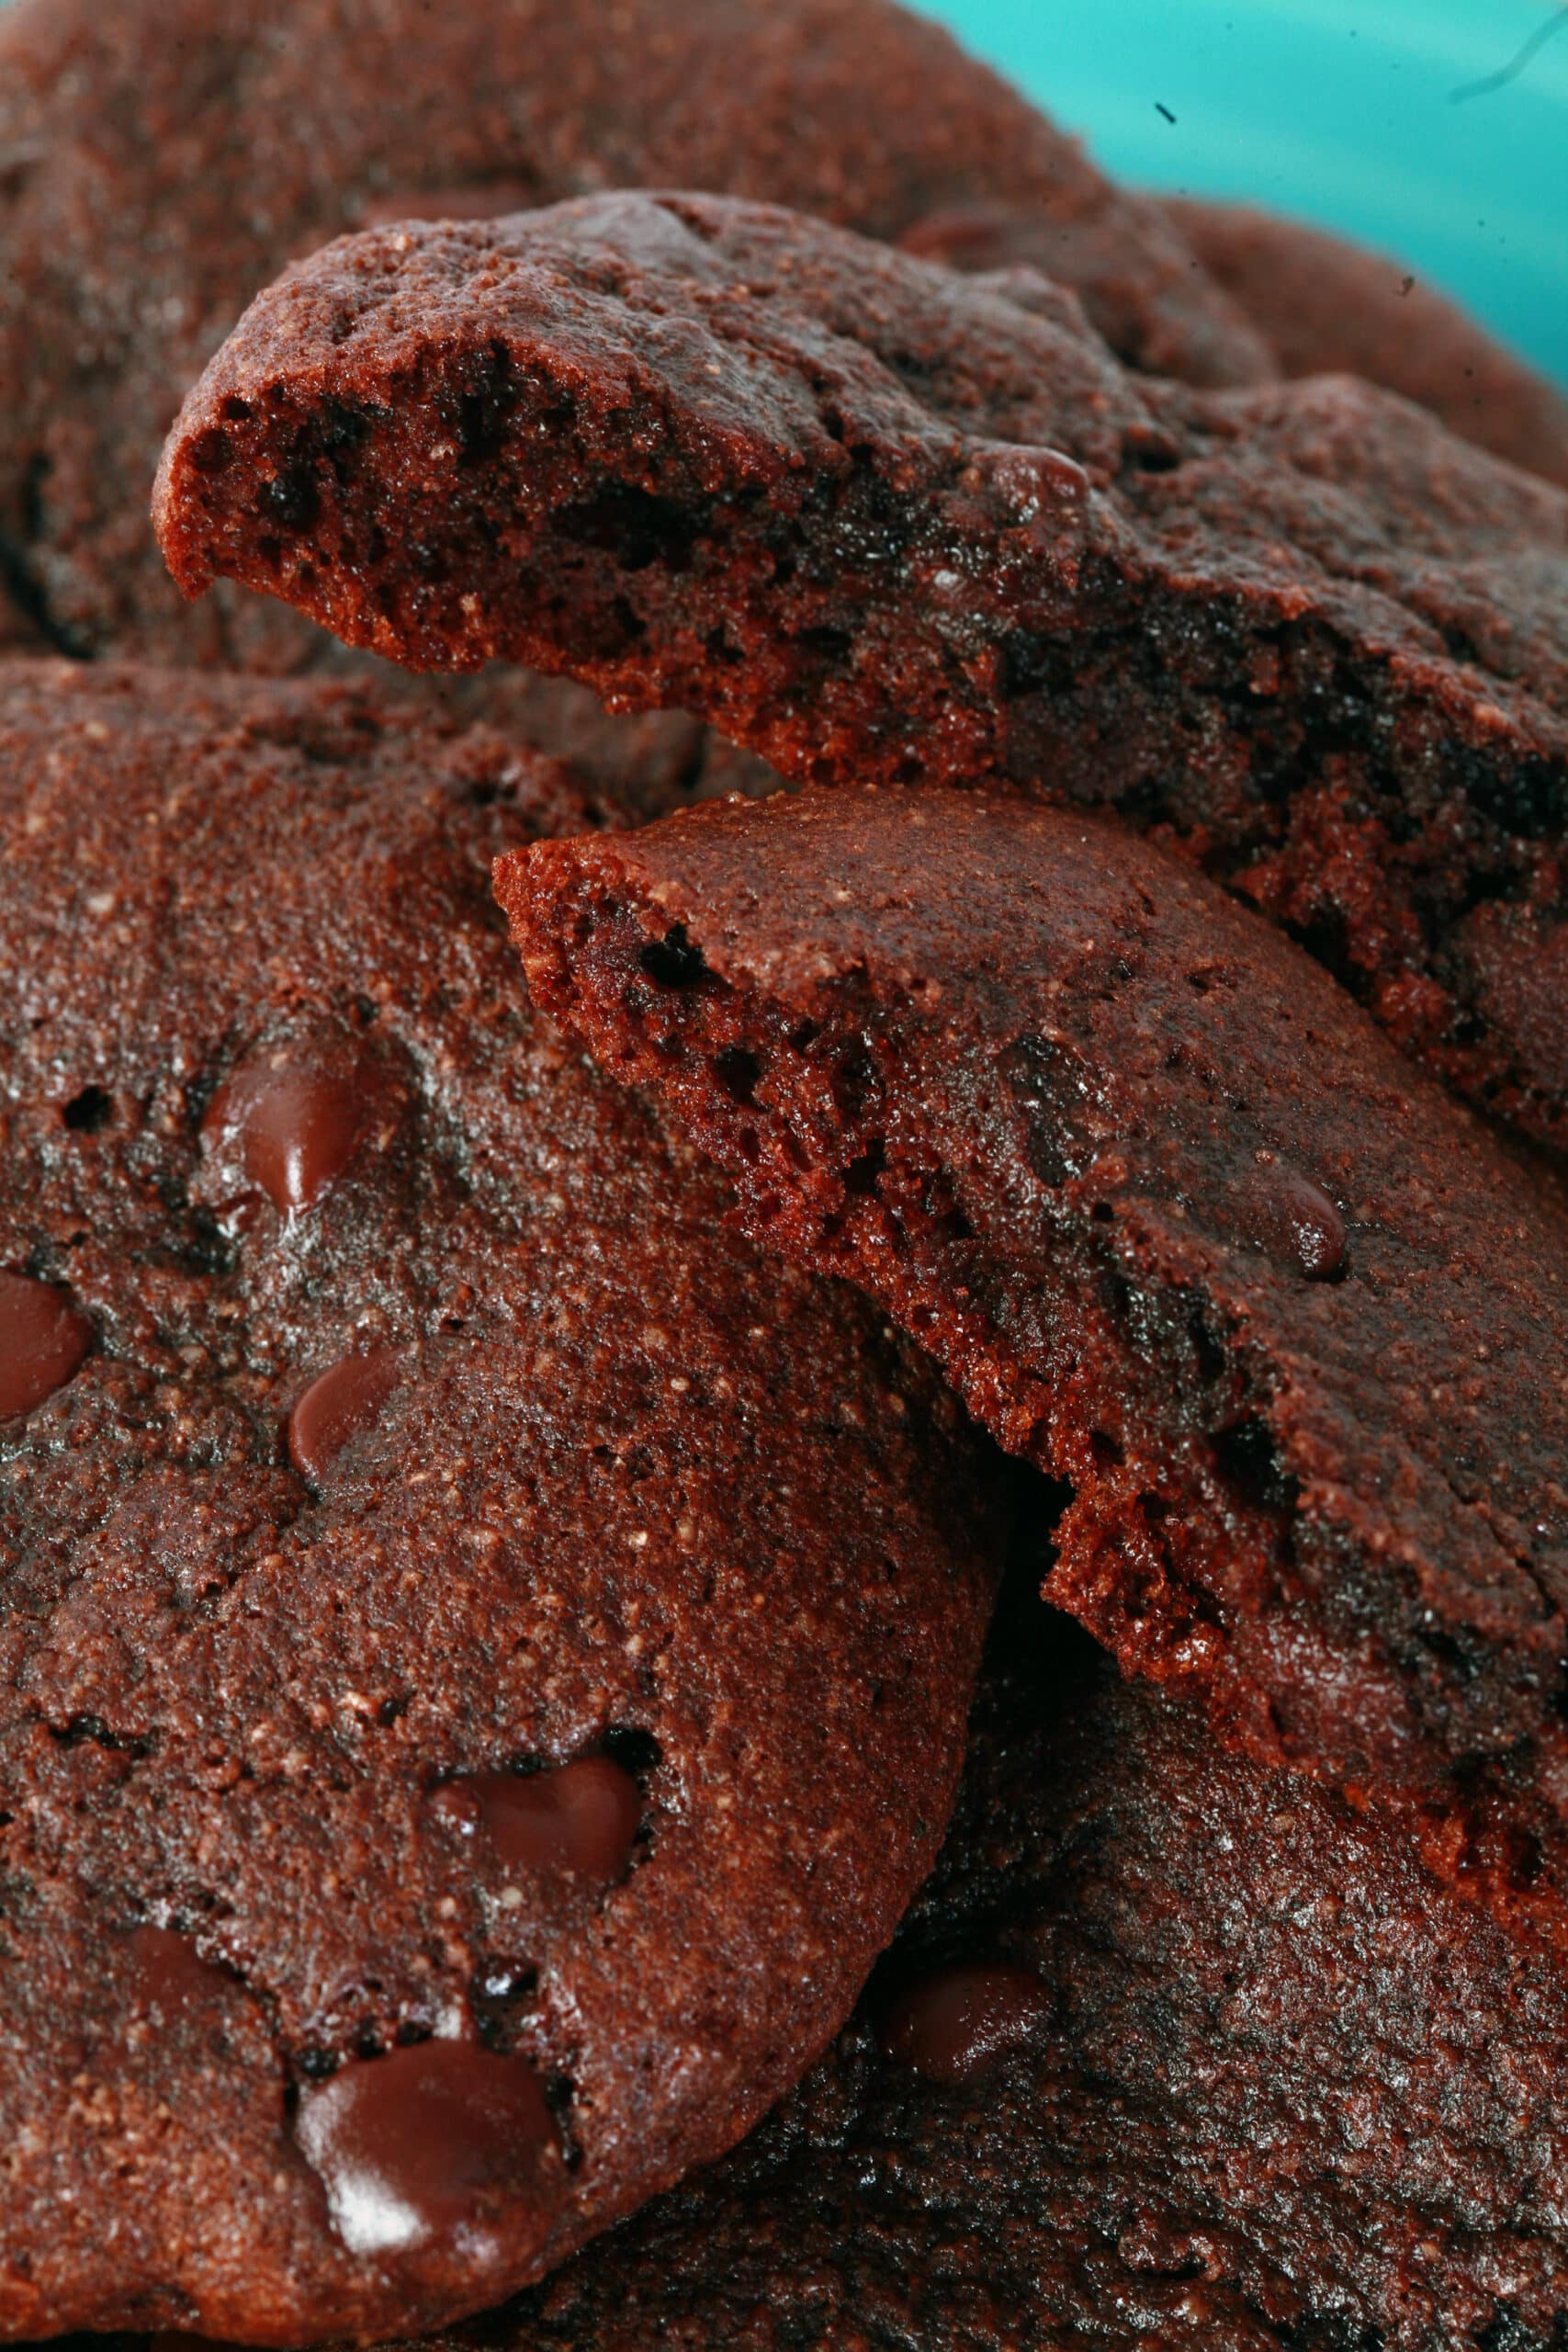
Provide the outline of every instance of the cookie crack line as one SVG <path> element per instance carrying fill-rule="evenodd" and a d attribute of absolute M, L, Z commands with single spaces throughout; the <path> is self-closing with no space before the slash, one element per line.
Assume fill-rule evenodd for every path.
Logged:
<path fill-rule="evenodd" d="M 1559 1191 L 1414 1068 L 1301 951 L 1185 864 L 1094 816 L 932 784 L 840 788 L 714 807 L 614 841 L 547 843 L 502 859 L 496 874 L 536 1003 L 583 1037 L 610 1073 L 659 1097 L 735 1182 L 750 1229 L 806 1263 L 861 1283 L 928 1348 L 997 1439 L 1073 1487 L 1049 1589 L 1134 1670 L 1205 1703 L 1224 1736 L 1257 1756 L 1312 1771 L 1401 1818 L 1431 1867 L 1502 1917 L 1568 1949 L 1568 1725 L 1562 1713 L 1568 1542 L 1561 1465 L 1568 1448 L 1568 1227 Z"/>
<path fill-rule="evenodd" d="M 1032 797 L 1111 806 L 1132 825 L 1165 830 L 1326 959 L 1399 1042 L 1494 1111 L 1551 1139 L 1568 1134 L 1568 1062 L 1554 1010 L 1568 967 L 1561 840 L 1568 814 L 1568 495 L 1472 448 L 1394 396 L 1338 378 L 1211 395 L 1128 374 L 1060 292 L 1027 272 L 971 280 L 781 210 L 717 198 L 626 194 L 500 222 L 405 227 L 330 246 L 264 293 L 189 398 L 164 454 L 154 513 L 170 569 L 192 594 L 221 574 L 294 604 L 342 637 L 415 668 L 468 670 L 500 658 L 571 672 L 618 705 L 690 707 L 797 780 L 1003 781 Z"/>

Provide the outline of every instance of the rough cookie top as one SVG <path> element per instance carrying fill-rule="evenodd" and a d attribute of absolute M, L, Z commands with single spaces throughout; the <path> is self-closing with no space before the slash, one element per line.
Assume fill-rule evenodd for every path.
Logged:
<path fill-rule="evenodd" d="M 1244 205 L 1165 197 L 1164 207 L 1215 278 L 1227 287 L 1268 339 L 1288 377 L 1342 371 L 1360 375 L 1421 402 L 1456 432 L 1518 465 L 1568 487 L 1568 401 L 1555 385 L 1497 342 L 1456 303 L 1393 260 L 1318 229 Z"/>
<path fill-rule="evenodd" d="M 1568 1943 L 1568 1734 L 1562 1705 L 1568 1629 L 1568 1222 L 1561 1195 L 1406 1061 L 1303 953 L 1193 869 L 1099 818 L 930 786 L 853 789 L 720 804 L 635 834 L 538 845 L 497 869 L 537 1004 L 581 1030 L 609 1070 L 650 1088 L 733 1175 L 752 1228 L 807 1261 L 863 1282 L 928 1346 L 999 1441 L 1075 1486 L 1051 1589 L 1135 1670 L 1204 1699 L 1228 1737 L 1398 1806 L 1437 1867 L 1499 1908 Z"/>
<path fill-rule="evenodd" d="M 630 2352 L 670 2342 L 688 2352 L 776 2352 L 784 2345 L 918 2344 L 949 2352 L 1277 2352 L 1281 2343 L 1316 2352 L 1381 2342 L 1387 2352 L 1439 2352 L 1488 2340 L 1548 2352 L 1568 2290 L 1559 2189 L 1568 2142 L 1560 2052 L 1568 2013 L 1556 1962 L 1526 1952 L 1438 1891 L 1397 1842 L 1303 1781 L 1263 1772 L 1215 1749 L 1192 1713 L 1119 1682 L 1071 1627 L 1020 1600 L 1004 1610 L 975 1714 L 964 1789 L 947 1848 L 856 2019 L 822 2064 L 743 2147 L 500 2313 L 443 2342 L 473 2352 Z"/>
<path fill-rule="evenodd" d="M 431 2324 L 496 2300 L 744 2131 L 835 2030 L 936 1848 L 959 1766 L 964 1710 L 990 1592 L 987 1476 L 950 1398 L 857 1299 L 757 1256 L 728 1226 L 725 1188 L 527 1009 L 488 878 L 495 854 L 583 820 L 565 774 L 485 734 L 421 728 L 344 692 L 22 662 L 0 670 L 0 2333 L 153 2324 L 279 2343 Z"/>
<path fill-rule="evenodd" d="M 1040 265 L 1083 288 L 1106 332 L 1137 362 L 1220 382 L 1254 380 L 1270 370 L 1259 340 L 1153 203 L 1114 190 L 1079 149 L 934 26 L 882 0 L 299 0 L 258 11 L 244 0 L 16 0 L 0 14 L 0 600 L 8 584 L 68 651 L 151 651 L 277 668 L 309 653 L 309 631 L 240 604 L 192 616 L 169 594 L 144 524 L 159 446 L 183 393 L 256 289 L 288 262 L 344 231 L 389 218 L 503 212 L 618 185 L 679 182 L 795 204 L 880 236 L 999 210 Z"/>
<path fill-rule="evenodd" d="M 1351 981 L 1394 1035 L 1495 1108 L 1556 1137 L 1568 1134 L 1568 1042 L 1558 1012 L 1568 974 L 1561 844 L 1568 810 L 1568 496 L 1461 442 L 1408 402 L 1345 378 L 1213 395 L 1129 375 L 1064 293 L 1028 272 L 971 280 L 798 216 L 717 198 L 626 195 L 497 223 L 391 230 L 329 246 L 264 294 L 189 398 L 164 459 L 156 518 L 174 573 L 193 593 L 221 574 L 292 602 L 348 639 L 418 667 L 473 668 L 499 656 L 575 672 L 611 698 L 685 706 L 800 778 L 1009 779 L 1044 797 L 1110 804 L 1140 826 L 1169 827 Z"/>

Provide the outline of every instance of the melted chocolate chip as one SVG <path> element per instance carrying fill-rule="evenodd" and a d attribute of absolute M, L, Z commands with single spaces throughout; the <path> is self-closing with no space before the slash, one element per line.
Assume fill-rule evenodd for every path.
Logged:
<path fill-rule="evenodd" d="M 346 1357 L 319 1375 L 296 1403 L 288 1425 L 288 1448 L 292 1464 L 312 1483 L 321 1485 L 333 1461 L 352 1439 L 371 1428 L 403 1379 L 402 1363 L 395 1351 L 381 1349 Z"/>
<path fill-rule="evenodd" d="M 1043 1981 L 1031 1971 L 1005 1963 L 969 1962 L 952 1965 L 916 1981 L 895 2000 L 885 2017 L 881 2039 L 885 2054 L 934 2081 L 949 2085 L 967 2085 L 978 2079 L 1004 2052 L 1026 2038 L 1050 2012 L 1050 1999 Z"/>
<path fill-rule="evenodd" d="M 305 1057 L 261 1057 L 240 1069 L 215 1096 L 201 1130 L 209 1149 L 234 1154 L 246 1175 L 282 1214 L 292 1216 L 313 1206 L 349 1164 L 360 1142 L 378 1091 L 368 1064 Z"/>
<path fill-rule="evenodd" d="M 382 2256 L 409 2251 L 481 2228 L 498 2209 L 538 2191 L 542 2157 L 557 2137 L 544 2089 L 527 2064 L 465 2041 L 438 2040 L 392 2051 L 383 2057 L 347 2064 L 323 2083 L 301 2086 L 295 2125 L 297 2141 L 324 2187 L 333 2223 L 345 2245 L 355 2254 Z"/>
<path fill-rule="evenodd" d="M 225 1995 L 230 1981 L 221 1971 L 203 1960 L 189 1939 L 173 1930 L 145 1925 L 132 1931 L 127 1941 L 124 1981 L 130 2006 L 166 2030 L 175 2029 L 181 2021 Z"/>
<path fill-rule="evenodd" d="M 519 1873 L 570 1873 L 606 1886 L 621 1878 L 628 1866 L 642 1812 L 642 1798 L 634 1779 L 605 1755 L 585 1756 L 561 1768 L 525 1776 L 504 1771 L 465 1776 L 446 1782 L 432 1797 L 433 1810 L 465 1837 L 483 1836 L 507 1871 Z"/>
<path fill-rule="evenodd" d="M 56 1288 L 18 1274 L 0 1272 L 0 1419 L 28 1413 L 72 1378 L 86 1353 L 92 1338 L 91 1327 Z"/>
<path fill-rule="evenodd" d="M 975 461 L 977 471 L 1013 520 L 1026 524 L 1070 522 L 1075 527 L 1081 525 L 1081 511 L 1089 495 L 1089 479 L 1083 467 L 1067 453 L 1046 447 L 1027 447 L 1004 444 L 982 447 Z"/>
<path fill-rule="evenodd" d="M 1343 1216 L 1335 1203 L 1321 1187 L 1272 1152 L 1259 1153 L 1245 1187 L 1244 1223 L 1249 1237 L 1269 1251 L 1288 1261 L 1307 1280 L 1331 1280 L 1344 1269 L 1347 1256 L 1347 1235 Z"/>

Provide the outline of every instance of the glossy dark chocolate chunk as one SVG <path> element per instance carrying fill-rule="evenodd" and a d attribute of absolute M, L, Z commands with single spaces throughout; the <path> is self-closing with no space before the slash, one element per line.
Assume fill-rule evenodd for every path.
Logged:
<path fill-rule="evenodd" d="M 464 1837 L 483 1837 L 509 1871 L 570 1873 L 608 1885 L 625 1875 L 644 1809 L 641 1794 L 631 1776 L 606 1756 L 592 1754 L 556 1770 L 527 1775 L 494 1772 L 459 1777 L 444 1784 L 432 1798 L 433 1810 Z"/>
<path fill-rule="evenodd" d="M 545 2153 L 556 2141 L 551 2115 L 538 2079 L 526 2063 L 462 2041 L 436 2040 L 396 2050 L 382 2058 L 349 2064 L 326 2081 L 301 2089 L 295 2127 L 297 2140 L 323 2184 L 336 2233 L 354 2253 L 393 2255 L 481 2227 L 488 2216 L 530 2194 L 547 2203 L 542 2178 Z"/>
<path fill-rule="evenodd" d="M 347 1167 L 360 1143 L 376 1091 L 366 1065 L 343 1057 L 281 1054 L 260 1056 L 242 1067 L 217 1093 L 203 1124 L 203 1140 L 209 1149 L 232 1154 L 250 1181 L 263 1191 L 280 1214 L 292 1216 L 314 1206 Z"/>
<path fill-rule="evenodd" d="M 1035 541 L 1042 547 L 1081 530 L 1091 482 L 1084 467 L 1066 452 L 1049 446 L 1016 447 L 1003 444 L 979 449 L 963 481 L 967 488 L 970 477 L 991 496 L 1006 524 L 1028 526 Z"/>
<path fill-rule="evenodd" d="M 320 1485 L 338 1454 L 351 1440 L 372 1427 L 403 1378 L 403 1364 L 396 1350 L 378 1349 L 345 1357 L 318 1376 L 298 1401 L 288 1420 L 288 1444 L 290 1459 L 302 1476 Z"/>
<path fill-rule="evenodd" d="M 1337 1206 L 1321 1186 L 1271 1152 L 1259 1152 L 1244 1187 L 1244 1223 L 1249 1236 L 1272 1253 L 1295 1266 L 1307 1280 L 1332 1280 L 1345 1270 L 1348 1246 L 1345 1221 Z"/>
<path fill-rule="evenodd" d="M 0 1419 L 29 1412 L 72 1378 L 85 1355 L 92 1339 L 91 1327 L 57 1288 L 15 1272 L 0 1272 Z"/>
<path fill-rule="evenodd" d="M 905 1989 L 890 2006 L 884 2021 L 882 2038 L 885 2053 L 933 2081 L 960 2086 L 976 2081 L 1006 2052 L 1026 2039 L 1050 2015 L 1051 2002 L 1044 1984 L 1033 1972 L 1003 1962 L 971 1962 L 953 1964 L 921 1978 Z"/>

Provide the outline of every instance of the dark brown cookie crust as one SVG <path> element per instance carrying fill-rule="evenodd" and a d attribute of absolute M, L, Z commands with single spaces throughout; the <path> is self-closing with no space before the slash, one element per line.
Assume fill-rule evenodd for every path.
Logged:
<path fill-rule="evenodd" d="M 0 1270 L 58 1297 L 91 1345 L 45 1353 L 51 1395 L 0 1428 L 0 2335 L 141 2324 L 283 2344 L 428 2324 L 493 2301 L 744 2132 L 836 2029 L 941 1838 L 991 1581 L 978 1460 L 946 1393 L 856 1300 L 761 1259 L 726 1227 L 726 1190 L 528 1011 L 488 878 L 494 854 L 583 820 L 569 775 L 483 733 L 414 727 L 345 692 L 17 662 L 1 669 Z M 640 1833 L 617 1883 L 511 1865 L 488 1822 L 529 1782 L 440 1784 L 604 1753 L 639 1785 Z M 518 2180 L 451 2194 L 393 2091 L 427 2064 L 546 2120 L 538 2147 L 492 2143 Z M 321 2137 L 341 2086 L 393 2103 L 392 2211 Z M 346 1358 L 371 1410 L 346 1433 L 311 1385 Z"/>
<path fill-rule="evenodd" d="M 969 281 L 792 215 L 718 199 L 624 196 L 502 224 L 399 232 L 330 247 L 264 295 L 187 403 L 162 471 L 157 520 L 175 574 L 193 593 L 221 573 L 295 602 L 345 638 L 418 666 L 472 667 L 498 655 L 572 669 L 609 697 L 690 707 L 797 778 L 1010 779 L 1043 797 L 1111 805 L 1141 828 L 1171 829 L 1354 985 L 1392 1035 L 1492 1107 L 1559 1141 L 1568 1130 L 1568 1031 L 1557 1014 L 1568 978 L 1562 844 L 1568 811 L 1568 501 L 1383 392 L 1339 379 L 1207 397 L 1127 375 L 1062 294 L 1030 275 Z"/>
<path fill-rule="evenodd" d="M 331 236 L 392 216 L 504 211 L 627 184 L 703 185 L 815 209 L 879 237 L 981 205 L 999 209 L 1036 265 L 1083 288 L 1102 327 L 1137 362 L 1224 383 L 1267 375 L 1268 355 L 1230 299 L 1210 286 L 1156 204 L 1113 189 L 1077 148 L 936 27 L 882 0 L 283 0 L 260 11 L 240 0 L 20 0 L 0 13 L 0 542 L 15 588 L 67 652 L 136 651 L 292 669 L 312 651 L 309 631 L 235 601 L 192 616 L 170 594 L 144 526 L 148 487 L 180 397 L 261 284 Z"/>
<path fill-rule="evenodd" d="M 1119 1683 L 1070 1626 L 1022 1603 L 1003 1614 L 977 1706 L 960 1808 L 942 1857 L 860 2015 L 823 2064 L 742 2148 L 519 2301 L 442 2343 L 460 2352 L 780 2352 L 874 2344 L 948 2352 L 1556 2352 L 1568 2290 L 1562 2180 L 1568 2134 L 1560 2052 L 1568 2018 L 1560 1971 L 1447 1899 L 1391 1838 L 1305 1782 L 1259 1771 L 1213 1749 L 1193 1713 Z M 1048 1997 L 1046 2018 L 971 2086 L 940 2086 L 882 2055 L 879 2032 L 899 1986 L 955 1958 L 1038 1970 Z"/>
<path fill-rule="evenodd" d="M 1487 334 L 1464 310 L 1394 261 L 1316 228 L 1239 204 L 1167 197 L 1163 207 L 1214 278 L 1227 288 L 1269 340 L 1286 376 L 1299 377 L 1330 371 L 1354 373 L 1416 401 L 1465 437 L 1517 464 L 1568 487 L 1568 401 L 1559 389 Z"/>
<path fill-rule="evenodd" d="M 1359 1010 L 1294 947 L 1192 869 L 1100 820 L 975 792 L 851 788 L 697 811 L 639 834 L 539 846 L 497 869 L 536 1003 L 580 1030 L 615 1075 L 649 1085 L 735 1177 L 751 1228 L 805 1261 L 861 1281 L 927 1346 L 999 1441 L 1076 1487 L 1051 1589 L 1135 1671 L 1206 1702 L 1227 1739 L 1398 1807 L 1436 1868 L 1495 1907 L 1568 1944 L 1568 1733 L 1562 1707 L 1568 1584 L 1568 1216 L 1465 1112 L 1402 1059 Z"/>

